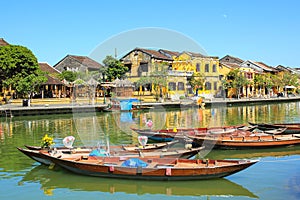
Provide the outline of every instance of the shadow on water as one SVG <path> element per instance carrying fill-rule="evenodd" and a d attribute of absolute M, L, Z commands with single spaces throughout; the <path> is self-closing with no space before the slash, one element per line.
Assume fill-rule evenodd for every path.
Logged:
<path fill-rule="evenodd" d="M 254 198 L 259 198 L 247 189 L 235 183 L 223 178 L 221 179 L 194 181 L 159 182 L 155 181 L 140 181 L 116 179 L 89 177 L 77 175 L 64 170 L 60 168 L 54 168 L 53 170 L 49 170 L 47 166 L 40 165 L 35 167 L 25 175 L 21 181 L 17 184 L 22 185 L 33 182 L 41 184 L 41 188 L 43 189 L 45 195 L 53 195 L 56 189 L 68 189 L 72 191 L 96 191 L 108 193 L 121 193 L 142 195 L 147 194 L 160 194 L 170 196 L 217 196 L 221 195 L 228 196 L 244 196 Z"/>

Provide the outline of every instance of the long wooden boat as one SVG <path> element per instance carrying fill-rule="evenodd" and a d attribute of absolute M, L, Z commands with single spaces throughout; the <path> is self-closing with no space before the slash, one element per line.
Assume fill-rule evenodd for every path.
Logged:
<path fill-rule="evenodd" d="M 215 134 L 224 135 L 233 134 L 237 132 L 248 132 L 248 134 L 252 134 L 250 132 L 254 130 L 257 127 L 253 126 L 238 125 L 236 126 L 212 127 L 194 128 L 189 128 L 167 129 L 158 130 L 146 129 L 139 129 L 131 127 L 131 129 L 140 135 L 147 136 L 150 140 L 162 142 L 168 142 L 174 140 L 174 139 L 179 140 L 188 140 L 187 136 L 191 136 L 204 137 L 210 134 Z"/>
<path fill-rule="evenodd" d="M 203 138 L 203 137 L 190 137 L 199 145 L 204 145 L 209 148 L 220 148 L 231 149 L 254 148 L 266 148 L 284 146 L 295 145 L 299 145 L 300 143 L 300 134 L 296 135 L 297 134 L 291 134 L 289 135 L 261 135 L 239 136 L 214 136 L 216 137 L 211 136 Z"/>
<path fill-rule="evenodd" d="M 177 196 L 182 199 L 186 196 L 196 196 L 200 198 L 216 197 L 220 196 L 241 197 L 241 196 L 259 199 L 256 195 L 243 186 L 229 180 L 225 178 L 202 181 L 203 180 L 195 181 L 171 181 L 167 182 L 147 181 L 140 181 L 121 179 L 116 180 L 102 177 L 100 182 L 97 178 L 86 176 L 70 176 L 70 173 L 66 173 L 65 170 L 49 170 L 47 166 L 38 165 L 26 173 L 19 182 L 20 185 L 25 185 L 29 182 L 33 182 L 40 184 L 42 190 L 46 191 L 54 188 L 54 194 L 56 189 L 66 189 L 69 191 L 83 191 L 109 193 L 120 193 L 139 195 L 164 195 L 169 198 Z M 216 189 L 215 184 L 219 185 L 217 191 Z"/>
<path fill-rule="evenodd" d="M 136 152 L 143 151 L 143 152 L 147 151 L 151 151 L 164 148 L 168 148 L 179 142 L 178 140 L 173 140 L 169 142 L 152 143 L 148 143 L 144 146 L 138 145 L 114 145 L 110 146 L 111 149 L 118 150 L 122 150 L 132 152 Z M 97 146 L 91 147 L 85 146 L 81 146 L 70 148 L 69 148 L 62 146 L 59 146 L 54 148 L 58 149 L 56 150 L 68 151 L 66 152 L 74 150 L 78 152 L 89 152 L 94 149 L 98 148 Z M 38 146 L 26 145 L 26 144 L 24 145 L 27 149 L 34 150 L 41 150 L 44 149 L 39 146 Z"/>
<path fill-rule="evenodd" d="M 185 149 L 181 148 L 174 148 L 143 152 L 143 151 L 134 152 L 126 151 L 122 151 L 110 149 L 110 152 L 94 150 L 92 151 L 87 151 L 80 149 L 78 151 L 74 149 L 72 150 L 68 149 L 56 150 L 58 149 L 50 150 L 45 149 L 39 150 L 32 150 L 28 149 L 18 148 L 17 149 L 27 156 L 36 161 L 42 164 L 46 165 L 50 165 L 52 162 L 46 158 L 45 158 L 44 154 L 46 153 L 64 158 L 77 158 L 81 156 L 86 157 L 95 157 L 106 156 L 111 157 L 109 156 L 118 157 L 134 157 L 165 158 L 163 157 L 172 158 L 190 158 L 194 156 L 198 153 L 205 148 L 204 145 L 203 147 L 189 148 Z"/>
<path fill-rule="evenodd" d="M 57 165 L 78 174 L 101 177 L 146 180 L 191 180 L 208 179 L 225 177 L 245 169 L 258 162 L 257 160 L 199 160 L 163 158 L 141 158 L 119 157 L 99 157 L 96 159 L 89 157 L 87 158 L 81 157 L 69 159 L 67 158 L 57 158 L 47 153 L 43 153 L 46 158 L 47 158 Z"/>
<path fill-rule="evenodd" d="M 272 124 L 268 123 L 258 123 L 248 122 L 249 124 L 253 126 L 257 126 L 257 128 L 264 131 L 268 130 L 281 129 L 287 128 L 281 133 L 278 134 L 299 134 L 300 132 L 300 123 L 276 123 Z"/>

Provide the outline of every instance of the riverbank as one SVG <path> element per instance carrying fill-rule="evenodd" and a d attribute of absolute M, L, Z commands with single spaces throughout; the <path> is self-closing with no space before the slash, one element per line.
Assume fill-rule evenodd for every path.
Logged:
<path fill-rule="evenodd" d="M 54 99 L 52 100 L 46 99 L 48 100 L 34 100 L 33 103 L 24 106 L 24 102 L 20 100 L 13 103 L 8 104 L 0 105 L 0 117 L 6 117 L 32 115 L 39 115 L 62 114 L 67 114 L 75 112 L 103 112 L 108 107 L 108 103 L 104 104 L 103 101 L 93 102 L 95 103 L 88 102 L 84 103 L 80 102 L 75 103 L 68 100 L 63 100 L 59 101 Z M 243 105 L 248 105 L 268 103 L 276 103 L 285 102 L 300 101 L 300 96 L 296 96 L 292 97 L 266 98 L 243 98 L 239 99 L 219 98 L 204 99 L 203 102 L 206 108 L 209 108 L 215 105 L 218 106 L 222 105 L 226 106 Z M 180 101 L 176 101 L 154 102 L 139 102 L 133 104 L 134 109 L 153 108 L 163 107 L 166 108 L 179 108 L 193 106 L 198 106 L 194 101 L 190 100 L 184 100 Z"/>

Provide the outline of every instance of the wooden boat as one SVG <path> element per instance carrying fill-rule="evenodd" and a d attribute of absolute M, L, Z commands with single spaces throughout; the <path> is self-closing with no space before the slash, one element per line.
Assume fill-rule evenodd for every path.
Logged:
<path fill-rule="evenodd" d="M 100 182 L 97 178 L 86 176 L 72 176 L 64 170 L 49 170 L 47 166 L 39 165 L 27 172 L 19 182 L 19 185 L 27 185 L 26 183 L 30 183 L 34 182 L 39 184 L 46 194 L 47 191 L 54 189 L 54 194 L 58 190 L 79 191 L 83 191 L 107 193 L 120 193 L 138 195 L 138 196 L 145 195 L 162 195 L 171 198 L 176 196 L 182 199 L 186 196 L 196 196 L 199 198 L 204 197 L 206 198 L 220 196 L 241 197 L 241 196 L 259 199 L 257 196 L 246 188 L 225 178 L 220 179 L 191 181 L 171 181 L 167 182 L 149 181 L 140 181 L 121 179 L 116 180 L 102 177 Z M 219 185 L 217 191 L 216 189 L 215 184 Z"/>
<path fill-rule="evenodd" d="M 281 134 L 285 131 L 286 131 L 287 128 L 277 128 L 275 129 L 269 130 L 265 130 L 264 133 L 275 135 Z"/>
<path fill-rule="evenodd" d="M 238 172 L 245 169 L 259 161 L 256 160 L 199 160 L 163 158 L 141 158 L 119 157 L 98 157 L 95 159 L 91 157 L 79 157 L 70 159 L 66 158 L 59 158 L 52 156 L 48 153 L 43 153 L 44 157 L 47 158 L 57 165 L 78 174 L 101 177 L 130 179 L 137 180 L 137 179 L 144 180 L 191 180 L 208 179 L 224 177 Z"/>
<path fill-rule="evenodd" d="M 267 130 L 282 129 L 287 128 L 281 133 L 277 133 L 280 134 L 299 134 L 300 132 L 300 123 L 276 123 L 272 124 L 264 123 L 258 123 L 248 122 L 250 125 L 257 126 L 258 129 L 265 131 Z"/>
<path fill-rule="evenodd" d="M 258 135 L 252 134 L 254 135 L 246 136 L 209 136 L 204 138 L 202 137 L 190 137 L 199 145 L 204 145 L 208 148 L 221 148 L 232 149 L 253 148 L 266 148 L 284 146 L 295 145 L 300 144 L 300 133 L 299 135 L 293 134 L 295 135 Z"/>
<path fill-rule="evenodd" d="M 104 149 L 96 150 L 95 148 L 93 151 L 86 149 L 79 149 L 78 151 L 75 149 L 66 149 L 56 150 L 58 149 L 50 150 L 45 149 L 39 150 L 32 150 L 28 149 L 18 148 L 17 149 L 32 159 L 36 161 L 46 165 L 50 165 L 52 163 L 44 156 L 45 152 L 54 156 L 65 158 L 77 158 L 81 156 L 86 157 L 111 157 L 109 156 L 118 157 L 134 157 L 165 158 L 163 157 L 172 158 L 190 158 L 194 156 L 206 147 L 197 147 L 195 148 L 190 148 L 186 149 L 180 148 L 174 148 L 143 152 L 143 151 L 132 152 L 128 151 L 114 151 L 111 148 L 108 154 Z"/>
<path fill-rule="evenodd" d="M 111 149 L 118 150 L 123 150 L 133 152 L 143 151 L 143 152 L 147 151 L 151 151 L 164 148 L 168 148 L 179 142 L 178 140 L 174 140 L 169 142 L 153 143 L 148 143 L 144 146 L 138 145 L 116 145 L 110 146 Z M 85 152 L 89 152 L 93 149 L 100 148 L 96 146 L 92 147 L 89 147 L 85 146 L 69 148 L 62 146 L 59 147 L 54 147 L 58 150 L 64 150 L 66 151 L 75 150 L 78 152 L 80 151 Z M 41 150 L 43 149 L 39 146 L 24 145 L 27 149 L 34 150 Z"/>
<path fill-rule="evenodd" d="M 139 129 L 131 127 L 131 129 L 140 135 L 147 136 L 150 140 L 162 142 L 168 142 L 174 140 L 174 138 L 181 141 L 184 140 L 184 141 L 188 140 L 188 136 L 206 137 L 209 134 L 219 134 L 224 135 L 233 134 L 237 132 L 243 132 L 247 130 L 248 134 L 252 134 L 249 132 L 253 130 L 257 127 L 251 126 L 251 127 L 243 125 L 238 125 L 236 126 L 214 127 L 206 128 L 208 127 L 202 128 L 189 128 L 167 129 L 158 130 L 146 129 Z"/>

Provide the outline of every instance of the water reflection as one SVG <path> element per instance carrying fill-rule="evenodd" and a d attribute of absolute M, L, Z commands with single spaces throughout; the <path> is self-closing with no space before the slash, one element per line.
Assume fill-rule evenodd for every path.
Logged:
<path fill-rule="evenodd" d="M 230 159 L 228 158 L 237 159 L 254 159 L 266 157 L 281 157 L 293 155 L 300 155 L 300 145 L 290 145 L 292 146 L 278 147 L 262 149 L 248 149 L 230 150 L 226 150 L 216 149 L 210 152 L 207 156 L 212 159 Z"/>
<path fill-rule="evenodd" d="M 62 169 L 50 170 L 45 166 L 40 165 L 28 172 L 18 184 L 23 185 L 29 182 L 38 182 L 43 190 L 45 195 L 54 195 L 56 189 L 65 188 L 74 191 L 98 191 L 108 193 L 118 193 L 120 192 L 128 194 L 136 194 L 140 195 L 149 194 L 159 194 L 171 196 L 217 196 L 221 195 L 226 196 L 245 196 L 253 198 L 259 198 L 247 189 L 237 184 L 226 179 L 220 179 L 200 181 L 185 181 L 167 182 L 145 181 L 120 180 L 100 178 L 81 176 L 69 173 L 69 172 Z"/>

